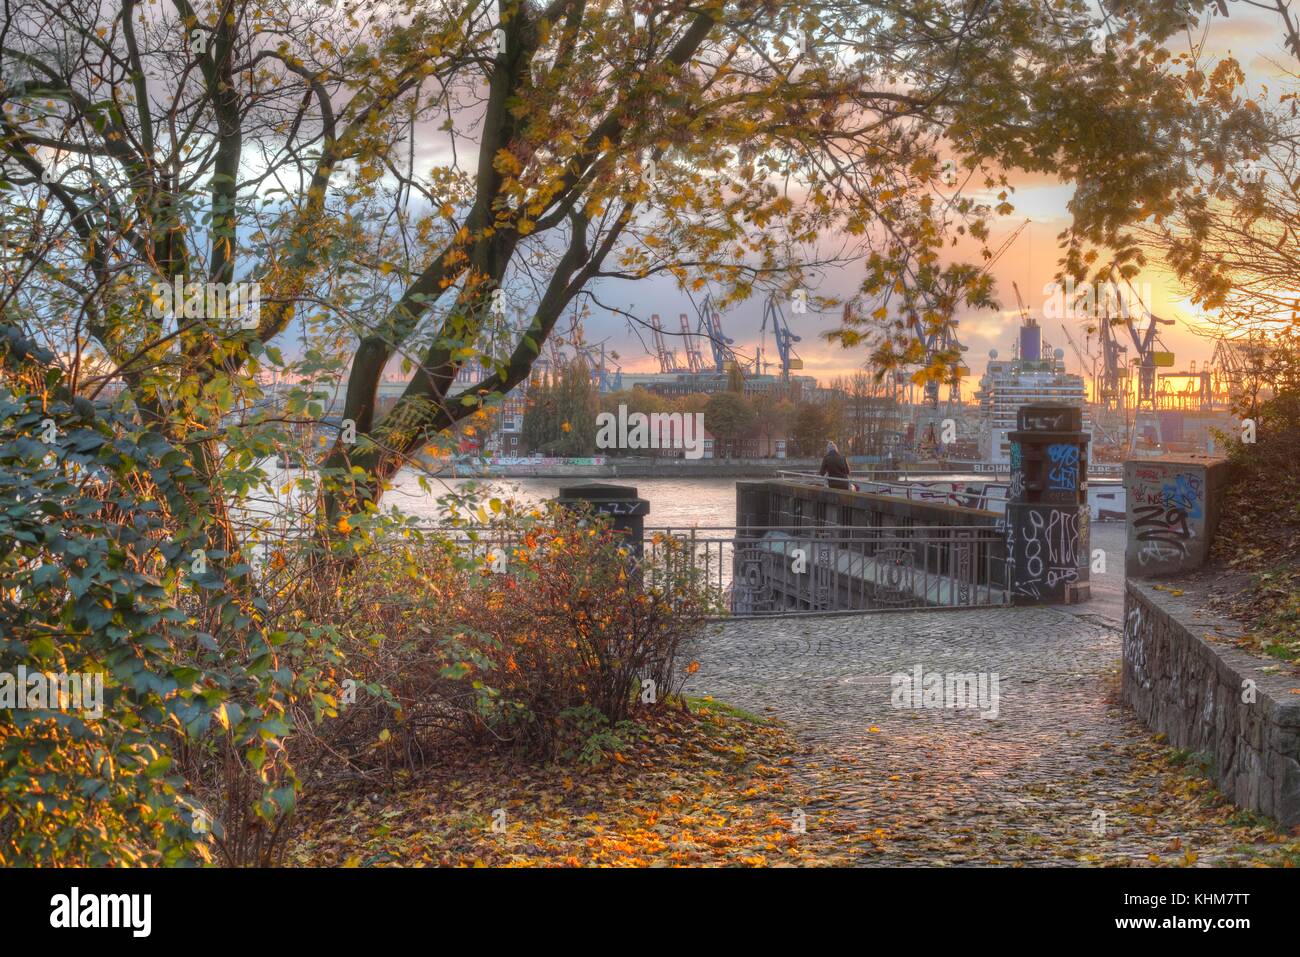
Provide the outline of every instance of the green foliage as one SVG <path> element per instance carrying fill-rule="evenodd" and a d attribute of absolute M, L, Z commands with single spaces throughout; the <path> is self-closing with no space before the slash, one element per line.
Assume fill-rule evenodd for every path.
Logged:
<path fill-rule="evenodd" d="M 1256 406 L 1256 442 L 1248 443 L 1235 436 L 1228 443 L 1229 477 L 1222 507 L 1222 515 L 1212 546 L 1213 558 L 1233 568 L 1253 573 L 1248 586 L 1232 610 L 1250 622 L 1250 644 L 1269 655 L 1287 660 L 1300 659 L 1300 561 L 1297 557 L 1300 539 L 1300 479 L 1293 465 L 1300 456 L 1300 391 L 1288 388 Z"/>
<path fill-rule="evenodd" d="M 704 408 L 704 426 L 715 438 L 718 448 L 715 452 L 715 456 L 721 457 L 723 453 L 735 454 L 737 443 L 751 432 L 758 419 L 752 402 L 746 396 L 730 391 L 713 393 Z"/>
<path fill-rule="evenodd" d="M 523 423 L 523 437 L 529 451 L 552 456 L 586 457 L 595 453 L 597 393 L 591 381 L 589 369 L 584 359 L 577 358 L 564 363 L 530 389 Z"/>
<path fill-rule="evenodd" d="M 566 759 L 589 765 L 598 765 L 615 754 L 626 750 L 634 735 L 643 730 L 635 721 L 623 720 L 612 726 L 608 718 L 592 705 L 585 704 L 565 709 L 559 714 L 560 719 L 572 728 L 580 743 L 563 753 Z"/>
<path fill-rule="evenodd" d="M 174 745 L 202 735 L 215 715 L 246 728 L 252 714 L 229 715 L 231 692 L 260 680 L 238 669 L 213 670 L 200 665 L 193 652 L 212 638 L 196 629 L 176 601 L 182 568 L 196 539 L 174 535 L 163 520 L 168 510 L 206 495 L 184 455 L 154 434 L 133 429 L 117 412 L 57 397 L 58 375 L 0 384 L 0 670 L 90 675 L 103 682 L 103 715 L 60 709 L 0 709 L 0 860 L 5 864 L 175 863 L 207 852 L 192 826 L 197 803 L 175 764 Z M 134 495 L 132 486 L 143 479 L 151 490 L 149 496 Z M 221 587 L 218 572 L 201 584 Z M 51 425 L 57 441 L 42 441 Z"/>
<path fill-rule="evenodd" d="M 50 701 L 48 708 L 0 708 L 0 861 L 10 864 L 173 864 L 221 859 L 230 864 L 271 863 L 284 826 L 296 806 L 299 783 L 284 745 L 299 720 L 309 724 L 335 714 L 334 670 L 341 662 L 337 629 L 313 623 L 276 578 L 330 580 L 319 549 L 310 539 L 264 563 L 230 550 L 226 506 L 246 498 L 260 472 L 250 460 L 265 454 L 267 438 L 256 429 L 230 431 L 224 470 L 213 476 L 191 451 L 143 425 L 127 401 L 93 403 L 69 395 L 59 371 L 43 368 L 50 358 L 8 330 L 0 344 L 0 623 L 0 671 L 89 676 L 103 685 L 102 715 Z"/>

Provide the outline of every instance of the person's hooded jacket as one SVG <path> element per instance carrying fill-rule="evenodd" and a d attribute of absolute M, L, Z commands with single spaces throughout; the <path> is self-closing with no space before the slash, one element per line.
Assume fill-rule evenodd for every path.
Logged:
<path fill-rule="evenodd" d="M 851 489 L 851 484 L 846 480 L 850 474 L 850 470 L 847 460 L 839 451 L 834 442 L 827 444 L 827 449 L 821 464 L 819 475 L 829 477 L 828 486 L 832 488 L 846 490 Z"/>

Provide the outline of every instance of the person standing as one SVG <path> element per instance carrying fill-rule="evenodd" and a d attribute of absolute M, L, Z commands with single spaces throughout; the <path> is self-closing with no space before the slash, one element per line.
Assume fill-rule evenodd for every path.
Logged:
<path fill-rule="evenodd" d="M 834 489 L 849 490 L 853 487 L 847 480 L 850 474 L 850 469 L 846 458 L 840 453 L 836 444 L 831 440 L 827 445 L 826 451 L 821 464 L 819 475 L 828 477 L 828 486 Z"/>

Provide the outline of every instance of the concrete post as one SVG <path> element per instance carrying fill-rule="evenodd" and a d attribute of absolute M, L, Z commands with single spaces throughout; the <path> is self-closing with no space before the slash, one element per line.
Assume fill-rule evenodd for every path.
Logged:
<path fill-rule="evenodd" d="M 562 487 L 555 502 L 567 508 L 578 509 L 585 505 L 597 513 L 608 517 L 612 528 L 626 536 L 626 542 L 633 555 L 640 559 L 643 553 L 644 531 L 644 518 L 650 511 L 650 502 L 639 497 L 636 487 L 597 483 L 590 483 L 581 485 Z"/>
<path fill-rule="evenodd" d="M 1010 567 L 1009 580 L 1013 604 L 1074 603 L 1089 598 L 1090 536 L 1087 482 L 1089 436 L 1082 428 L 1082 408 L 1058 402 L 1022 406 L 1018 411 L 1018 429 L 1010 433 L 1011 480 L 1006 515 L 1007 554 Z"/>

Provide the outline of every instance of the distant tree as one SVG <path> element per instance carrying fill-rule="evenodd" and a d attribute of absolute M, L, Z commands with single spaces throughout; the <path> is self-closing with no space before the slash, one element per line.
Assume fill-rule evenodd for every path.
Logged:
<path fill-rule="evenodd" d="M 523 442 L 530 451 L 540 452 L 554 440 L 558 418 L 556 410 L 556 396 L 549 369 L 535 376 L 529 389 L 525 410 L 522 431 Z"/>
<path fill-rule="evenodd" d="M 637 388 L 607 393 L 598 396 L 599 411 L 617 414 L 620 405 L 625 406 L 629 413 L 638 412 L 648 414 L 659 412 L 673 411 L 676 404 L 673 400 L 644 388 Z"/>
<path fill-rule="evenodd" d="M 586 362 L 580 356 L 562 364 L 532 391 L 524 422 L 524 436 L 530 450 L 554 456 L 589 456 L 595 452 L 597 393 L 591 381 L 590 370 Z"/>
<path fill-rule="evenodd" d="M 833 438 L 834 419 L 831 411 L 826 405 L 808 403 L 800 406 L 795 413 L 792 429 L 792 436 L 797 454 L 804 456 L 814 456 L 822 453 L 825 443 Z"/>
<path fill-rule="evenodd" d="M 787 399 L 769 400 L 765 399 L 754 403 L 756 415 L 753 433 L 763 446 L 768 447 L 778 439 L 788 439 L 796 408 L 795 404 Z"/>
<path fill-rule="evenodd" d="M 559 432 L 555 444 L 556 454 L 564 456 L 589 456 L 595 452 L 596 420 L 598 402 L 596 389 L 591 377 L 590 367 L 583 358 L 577 357 L 565 366 L 561 379 L 558 412 L 560 417 Z"/>
<path fill-rule="evenodd" d="M 739 442 L 753 430 L 756 419 L 756 413 L 750 401 L 742 395 L 728 391 L 716 393 L 710 397 L 704 409 L 704 426 L 714 436 L 717 449 L 723 453 L 720 457 L 733 457 Z"/>
<path fill-rule="evenodd" d="M 707 393 L 693 393 L 682 397 L 677 401 L 681 412 L 704 412 L 707 407 L 711 395 Z"/>

